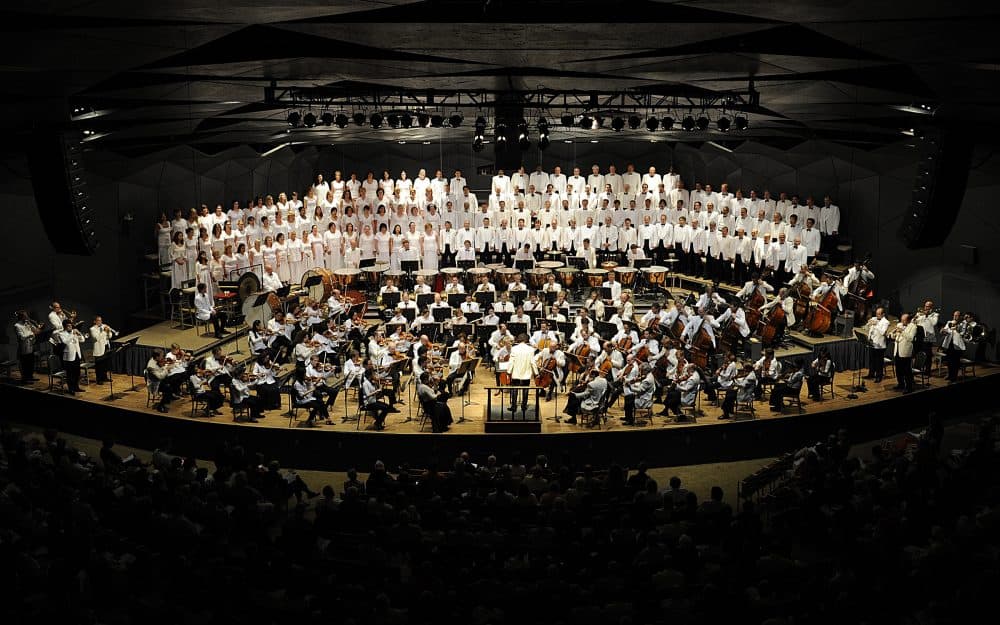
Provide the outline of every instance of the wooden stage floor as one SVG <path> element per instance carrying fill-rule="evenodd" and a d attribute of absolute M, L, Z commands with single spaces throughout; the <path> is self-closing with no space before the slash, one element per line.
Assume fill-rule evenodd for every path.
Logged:
<path fill-rule="evenodd" d="M 82 385 L 83 392 L 74 398 L 79 401 L 149 414 L 161 418 L 227 424 L 237 428 L 289 428 L 291 419 L 282 415 L 287 407 L 287 396 L 283 394 L 283 411 L 270 411 L 256 424 L 234 422 L 228 404 L 222 408 L 222 416 L 208 417 L 197 415 L 192 419 L 190 398 L 182 397 L 173 402 L 168 413 L 162 414 L 147 406 L 147 393 L 144 386 L 133 392 L 123 392 L 131 388 L 131 377 L 121 374 L 114 374 L 114 390 L 123 396 L 115 401 L 108 401 L 109 385 Z M 835 378 L 835 397 L 818 402 L 805 397 L 807 390 L 803 384 L 802 397 L 803 414 L 799 415 L 794 408 L 786 407 L 784 413 L 772 413 L 766 400 L 756 403 L 756 418 L 760 421 L 771 421 L 795 417 L 807 419 L 812 415 L 869 405 L 900 396 L 900 392 L 892 390 L 896 379 L 887 377 L 879 384 L 866 380 L 867 392 L 858 393 L 857 399 L 848 399 L 853 384 L 851 372 L 838 372 Z M 465 422 L 459 423 L 464 398 L 453 397 L 449 402 L 455 422 L 445 436 L 456 434 L 483 435 L 486 406 L 486 386 L 495 386 L 494 374 L 484 367 L 479 367 L 468 398 L 472 403 L 464 408 Z M 622 401 L 611 407 L 605 428 L 612 431 L 633 431 L 652 428 L 665 429 L 690 428 L 725 428 L 733 422 L 718 419 L 721 409 L 713 405 L 702 394 L 701 403 L 702 414 L 695 423 L 677 423 L 655 414 L 663 407 L 655 403 L 652 423 L 644 426 L 624 426 L 619 419 L 623 414 Z M 595 433 L 595 429 L 554 421 L 556 413 L 562 418 L 567 396 L 559 393 L 552 402 L 540 402 L 542 434 L 562 434 Z M 386 420 L 386 432 L 397 434 L 431 434 L 429 423 L 421 433 L 413 391 L 408 389 L 400 414 L 390 414 Z M 358 407 L 353 392 L 347 400 L 342 392 L 331 412 L 332 424 L 321 424 L 315 431 L 353 432 L 358 428 L 355 421 L 343 421 L 345 415 L 355 416 Z M 935 373 L 930 379 L 930 386 L 916 389 L 914 396 L 949 386 L 946 380 Z M 1000 374 L 1000 368 L 977 364 L 976 373 L 979 378 Z M 45 374 L 38 374 L 40 381 L 24 388 L 40 393 L 49 393 Z M 297 426 L 305 420 L 305 412 L 300 409 Z M 142 386 L 142 378 L 134 378 Z M 374 437 L 382 434 L 371 432 Z"/>

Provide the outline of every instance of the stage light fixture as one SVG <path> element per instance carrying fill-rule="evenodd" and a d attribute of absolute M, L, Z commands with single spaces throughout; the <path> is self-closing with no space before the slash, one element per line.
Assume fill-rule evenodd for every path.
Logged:
<path fill-rule="evenodd" d="M 697 128 L 701 131 L 705 131 L 709 128 L 710 124 L 710 120 L 706 116 L 702 115 L 697 120 Z"/>
<path fill-rule="evenodd" d="M 596 130 L 602 128 L 605 120 L 602 116 L 598 115 L 594 115 L 593 121 L 591 129 Z"/>
<path fill-rule="evenodd" d="M 383 121 L 383 117 L 380 113 L 376 112 L 371 115 L 369 119 L 371 127 L 376 129 L 381 127 Z"/>
<path fill-rule="evenodd" d="M 306 113 L 303 117 L 303 126 L 310 128 L 316 125 L 317 118 L 315 114 L 310 111 Z"/>
<path fill-rule="evenodd" d="M 612 119 L 611 128 L 616 132 L 620 132 L 624 129 L 625 125 L 625 121 L 622 117 L 616 116 Z"/>
<path fill-rule="evenodd" d="M 424 112 L 417 113 L 417 128 L 423 128 L 428 127 L 430 122 L 430 115 Z"/>
<path fill-rule="evenodd" d="M 663 130 L 670 130 L 673 128 L 675 121 L 672 117 L 668 116 L 662 118 L 661 123 Z"/>
<path fill-rule="evenodd" d="M 695 129 L 696 125 L 694 118 L 688 114 L 682 121 L 682 128 L 686 131 L 692 131 Z"/>
<path fill-rule="evenodd" d="M 550 139 L 547 134 L 539 136 L 538 146 L 540 150 L 544 150 L 548 148 L 550 144 Z"/>
<path fill-rule="evenodd" d="M 729 118 L 725 117 L 720 117 L 717 121 L 717 127 L 719 131 L 724 132 L 728 132 L 731 126 L 731 122 Z"/>
<path fill-rule="evenodd" d="M 287 116 L 287 122 L 290 127 L 297 127 L 301 120 L 301 114 L 297 111 L 290 111 Z"/>
<path fill-rule="evenodd" d="M 399 116 L 395 114 L 391 114 L 387 116 L 387 121 L 388 125 L 392 128 L 399 128 L 400 123 Z"/>
<path fill-rule="evenodd" d="M 364 126 L 366 122 L 366 118 L 365 114 L 361 112 L 358 112 L 353 115 L 353 121 L 355 125 L 360 126 Z"/>
<path fill-rule="evenodd" d="M 435 128 L 441 128 L 444 123 L 444 116 L 436 114 L 431 117 L 430 122 L 431 126 Z"/>
<path fill-rule="evenodd" d="M 529 149 L 531 144 L 528 136 L 528 129 L 526 123 L 522 123 L 518 125 L 518 144 L 519 148 L 523 151 Z"/>
<path fill-rule="evenodd" d="M 463 116 L 458 113 L 454 113 L 449 118 L 449 125 L 453 128 L 459 128 L 463 121 Z"/>
<path fill-rule="evenodd" d="M 321 123 L 326 126 L 331 126 L 334 121 L 334 115 L 330 112 L 324 112 L 321 116 Z"/>
<path fill-rule="evenodd" d="M 574 124 L 574 116 L 568 113 L 561 116 L 561 124 L 565 127 L 572 127 Z"/>
<path fill-rule="evenodd" d="M 659 120 L 655 117 L 649 117 L 646 121 L 645 125 L 648 131 L 656 131 L 659 126 Z"/>
<path fill-rule="evenodd" d="M 484 146 L 483 137 L 476 136 L 473 141 L 473 152 L 481 152 Z"/>
<path fill-rule="evenodd" d="M 743 131 L 748 129 L 748 121 L 747 117 L 743 116 L 736 116 L 734 123 L 736 130 Z"/>
<path fill-rule="evenodd" d="M 594 125 L 594 119 L 587 115 L 584 115 L 579 123 L 579 128 L 586 130 L 591 130 Z"/>
<path fill-rule="evenodd" d="M 628 125 L 631 130 L 635 130 L 639 128 L 641 124 L 641 118 L 635 115 L 633 115 L 628 117 Z"/>
<path fill-rule="evenodd" d="M 505 150 L 507 146 L 506 127 L 504 123 L 501 122 L 496 125 L 495 132 L 495 150 L 499 152 Z"/>
<path fill-rule="evenodd" d="M 346 128 L 349 122 L 349 119 L 347 115 L 343 113 L 339 113 L 334 117 L 334 122 L 340 129 Z M 363 122 L 363 114 L 361 117 Z"/>
<path fill-rule="evenodd" d="M 407 113 L 403 113 L 400 117 L 400 123 L 402 128 L 410 128 L 413 123 L 413 119 L 411 115 Z"/>

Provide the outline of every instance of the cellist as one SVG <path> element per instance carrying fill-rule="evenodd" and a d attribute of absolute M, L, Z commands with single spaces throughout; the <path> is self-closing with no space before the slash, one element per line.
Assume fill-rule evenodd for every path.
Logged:
<path fill-rule="evenodd" d="M 745 283 L 741 290 L 735 295 L 749 305 L 756 306 L 761 305 L 751 303 L 760 295 L 759 302 L 762 303 L 766 298 L 767 294 L 774 291 L 773 287 L 762 279 L 758 273 L 754 273 L 749 281 Z"/>
<path fill-rule="evenodd" d="M 551 401 L 555 392 L 564 392 L 563 383 L 565 379 L 566 355 L 560 348 L 558 341 L 554 339 L 535 355 L 535 362 L 540 374 L 535 378 L 536 386 L 548 389 L 545 401 Z"/>

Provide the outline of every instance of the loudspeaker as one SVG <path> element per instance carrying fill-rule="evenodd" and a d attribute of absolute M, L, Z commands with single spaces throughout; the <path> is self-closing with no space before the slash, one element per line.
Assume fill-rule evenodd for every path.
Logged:
<path fill-rule="evenodd" d="M 79 140 L 54 131 L 36 131 L 31 135 L 27 149 L 28 165 L 39 215 L 48 237 L 56 252 L 83 256 L 92 255 L 99 246 L 94 229 L 94 212 L 88 205 L 87 188 L 81 155 L 82 151 Z"/>
<path fill-rule="evenodd" d="M 919 157 L 918 168 L 909 209 L 897 234 L 909 249 L 917 249 L 941 246 L 952 229 L 965 192 L 973 145 L 971 140 L 962 132 L 946 128 L 931 127 L 923 129 L 915 137 Z"/>

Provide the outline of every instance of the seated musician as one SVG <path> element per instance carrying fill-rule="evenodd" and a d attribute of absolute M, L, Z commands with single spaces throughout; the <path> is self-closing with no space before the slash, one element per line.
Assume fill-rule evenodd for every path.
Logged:
<path fill-rule="evenodd" d="M 600 292 L 596 290 L 592 290 L 589 297 L 582 306 L 582 310 L 587 310 L 594 319 L 603 320 L 605 312 L 605 305 L 600 296 Z"/>
<path fill-rule="evenodd" d="M 328 311 L 328 317 L 334 317 L 343 313 L 346 312 L 346 307 L 341 293 L 338 289 L 334 289 L 327 301 Z"/>
<path fill-rule="evenodd" d="M 807 265 L 801 265 L 799 269 L 788 284 L 792 287 L 795 287 L 800 284 L 806 284 L 811 289 L 817 288 L 820 284 L 820 280 L 812 273 Z"/>
<path fill-rule="evenodd" d="M 446 294 L 460 294 L 465 293 L 465 288 L 463 284 L 459 281 L 459 277 L 457 275 L 453 275 L 450 280 L 445 289 Z"/>
<path fill-rule="evenodd" d="M 262 410 L 280 409 L 281 405 L 281 399 L 278 385 L 274 375 L 274 371 L 270 356 L 265 352 L 258 356 L 253 366 L 252 377 L 252 385 L 257 389 L 257 396 L 262 400 Z"/>
<path fill-rule="evenodd" d="M 426 284 L 424 276 L 417 276 L 416 281 L 413 288 L 413 292 L 414 296 L 431 293 L 432 289 L 430 285 Z"/>
<path fill-rule="evenodd" d="M 707 377 L 704 381 L 704 388 L 707 398 L 711 401 L 716 401 L 717 397 L 717 390 L 721 390 L 725 394 L 732 389 L 735 394 L 734 384 L 739 368 L 732 352 L 726 352 L 723 363 L 715 372 L 714 377 Z"/>
<path fill-rule="evenodd" d="M 767 315 L 776 307 L 780 305 L 785 315 L 785 326 L 781 328 L 781 335 L 777 335 L 773 341 L 779 344 L 786 329 L 795 325 L 796 321 L 794 314 L 795 301 L 788 288 L 782 287 L 775 298 L 761 306 L 759 310 L 763 315 Z"/>
<path fill-rule="evenodd" d="M 701 381 L 697 368 L 693 363 L 688 363 L 678 377 L 674 385 L 668 390 L 664 409 L 658 414 L 666 415 L 672 412 L 678 419 L 682 417 L 681 407 L 691 407 L 695 405 Z"/>
<path fill-rule="evenodd" d="M 417 316 L 411 325 L 411 329 L 415 332 L 420 332 L 422 327 L 425 325 L 433 325 L 437 323 L 433 316 L 429 307 L 424 307 L 421 315 Z M 393 323 L 395 321 L 394 317 Z"/>
<path fill-rule="evenodd" d="M 751 330 L 747 324 L 745 312 L 740 304 L 734 303 L 729 306 L 716 320 L 720 325 L 729 322 L 734 324 L 738 332 L 739 344 L 734 346 L 734 350 L 740 352 L 744 351 L 745 345 L 751 334 Z"/>
<path fill-rule="evenodd" d="M 637 354 L 644 345 L 648 354 L 648 360 L 651 361 L 655 359 L 659 354 L 661 350 L 660 341 L 655 334 L 652 329 L 648 328 L 643 330 L 641 340 L 639 344 L 634 347 Z"/>
<path fill-rule="evenodd" d="M 526 291 L 527 289 L 526 285 L 523 283 L 521 274 L 519 273 L 515 275 L 515 276 L 513 281 L 509 284 L 508 283 L 507 291 Z"/>
<path fill-rule="evenodd" d="M 561 311 L 557 304 L 554 304 L 549 307 L 549 311 L 545 318 L 551 322 L 564 323 L 566 322 L 566 317 Z"/>
<path fill-rule="evenodd" d="M 554 274 L 549 274 L 546 279 L 546 283 L 543 288 L 542 291 L 546 293 L 558 293 L 562 290 L 562 286 L 556 281 Z"/>
<path fill-rule="evenodd" d="M 537 293 L 532 293 L 529 297 L 527 301 L 524 301 L 522 306 L 524 311 L 529 312 L 533 312 L 535 311 L 542 312 L 544 304 L 539 299 Z"/>
<path fill-rule="evenodd" d="M 409 320 L 403 313 L 404 308 L 401 301 L 397 306 L 395 314 L 388 323 L 388 325 L 392 325 L 401 324 L 406 328 L 409 324 Z"/>
<path fill-rule="evenodd" d="M 664 320 L 666 316 L 666 312 L 661 309 L 660 303 L 654 302 L 651 307 L 639 320 L 639 326 L 644 329 L 651 328 L 657 328 Z"/>
<path fill-rule="evenodd" d="M 453 308 L 452 311 L 452 315 L 450 319 L 446 320 L 446 327 L 452 328 L 456 325 L 463 325 L 468 323 L 468 321 L 464 314 L 463 310 L 460 308 Z"/>
<path fill-rule="evenodd" d="M 611 290 L 611 301 L 619 301 L 622 293 L 622 287 L 621 283 L 617 281 L 616 272 L 613 271 L 608 273 L 608 278 L 602 285 L 603 288 L 607 288 Z"/>
<path fill-rule="evenodd" d="M 198 371 L 193 371 L 189 377 L 195 395 L 195 399 L 206 403 L 205 415 L 216 416 L 223 414 L 218 409 L 224 404 L 225 400 L 222 394 L 218 391 L 211 388 L 208 382 L 208 378 L 200 375 Z"/>
<path fill-rule="evenodd" d="M 353 313 L 352 317 L 346 320 L 343 325 L 343 336 L 352 343 L 355 349 L 359 349 L 367 327 L 367 322 L 365 322 L 360 311 Z"/>
<path fill-rule="evenodd" d="M 433 376 L 425 370 L 419 377 L 419 382 L 416 388 L 416 393 L 425 413 L 431 421 L 433 432 L 438 433 L 448 430 L 453 420 L 447 401 L 447 393 L 435 391 L 431 385 Z"/>
<path fill-rule="evenodd" d="M 546 343 L 541 343 L 544 345 L 535 356 L 535 363 L 539 372 L 548 371 L 552 373 L 553 381 L 548 388 L 546 397 L 546 401 L 551 401 L 555 391 L 563 391 L 563 384 L 565 377 L 566 358 L 565 354 L 560 348 L 558 340 L 554 338 Z M 554 367 L 549 371 L 548 366 L 554 358 Z"/>
<path fill-rule="evenodd" d="M 506 326 L 500 325 L 504 330 L 505 334 L 498 337 L 495 346 L 492 350 L 492 357 L 495 364 L 495 382 L 498 387 L 503 386 L 501 378 L 502 375 L 509 373 L 511 365 L 510 360 L 511 351 L 513 344 L 513 336 L 508 332 L 506 332 Z M 500 331 L 499 330 L 494 332 L 490 340 L 491 344 Z M 499 395 L 502 392 L 498 389 L 495 394 Z"/>
<path fill-rule="evenodd" d="M 268 349 L 268 342 L 269 336 L 266 332 L 262 321 L 258 319 L 254 321 L 248 333 L 248 337 L 251 353 L 256 354 L 262 353 Z"/>
<path fill-rule="evenodd" d="M 532 334 L 529 342 L 531 346 L 537 349 L 543 349 L 550 343 L 557 340 L 557 333 L 549 329 L 549 324 L 545 319 L 539 322 L 539 329 Z"/>
<path fill-rule="evenodd" d="M 695 307 L 699 310 L 703 309 L 707 310 L 711 310 L 717 307 L 722 307 L 727 305 L 725 299 L 715 292 L 713 287 L 711 285 L 707 285 L 704 292 L 699 297 Z"/>
<path fill-rule="evenodd" d="M 474 300 L 472 294 L 467 294 L 464 302 L 462 302 L 460 306 L 462 313 L 466 314 L 471 313 L 480 313 L 480 308 L 479 303 Z"/>
<path fill-rule="evenodd" d="M 834 367 L 828 352 L 825 348 L 821 348 L 817 355 L 818 357 L 811 362 L 807 379 L 808 394 L 809 398 L 818 401 L 822 401 L 821 387 L 830 383 L 834 374 Z"/>
<path fill-rule="evenodd" d="M 757 378 L 752 365 L 748 363 L 743 366 L 734 383 L 735 390 L 727 391 L 722 404 L 723 414 L 719 419 L 727 419 L 731 417 L 735 407 L 735 402 L 748 403 L 753 400 L 757 384 Z"/>
<path fill-rule="evenodd" d="M 151 384 L 156 384 L 161 390 L 163 382 L 168 375 L 167 363 L 162 351 L 158 349 L 154 349 L 151 357 L 148 361 L 144 370 L 144 375 Z M 166 412 L 166 406 L 160 402 L 157 402 L 154 407 L 161 412 Z"/>
<path fill-rule="evenodd" d="M 391 412 L 400 412 L 390 404 L 380 401 L 380 398 L 387 395 L 391 396 L 393 392 L 380 388 L 374 366 L 370 359 L 365 359 L 362 364 L 363 370 L 361 381 L 361 405 L 371 412 L 374 422 L 374 430 L 384 430 L 384 422 L 387 414 Z"/>
<path fill-rule="evenodd" d="M 486 326 L 495 326 L 499 324 L 500 320 L 499 316 L 495 313 L 495 309 L 492 305 L 486 310 L 486 314 L 482 317 L 480 321 L 481 325 Z"/>
<path fill-rule="evenodd" d="M 469 358 L 468 349 L 464 342 L 460 342 L 455 350 L 450 354 L 448 363 L 449 371 L 446 381 L 453 390 L 455 395 L 463 395 L 471 380 L 471 375 L 467 372 L 460 376 L 459 371 L 463 363 Z"/>
<path fill-rule="evenodd" d="M 311 340 L 305 335 L 301 335 L 292 352 L 296 366 L 305 366 L 309 359 L 321 349 L 322 346 Z"/>
<path fill-rule="evenodd" d="M 215 338 L 221 338 L 230 333 L 224 330 L 228 316 L 223 312 L 217 311 L 208 292 L 206 284 L 202 282 L 197 285 L 197 292 L 194 297 L 194 304 L 196 311 L 195 315 L 198 320 L 205 321 L 211 321 L 213 325 Z"/>
<path fill-rule="evenodd" d="M 587 327 L 583 327 L 578 330 L 578 334 L 575 334 L 572 342 L 569 348 L 569 352 L 578 355 L 585 344 L 589 348 L 591 356 L 599 353 L 601 349 L 601 345 L 599 337 L 591 333 Z"/>
<path fill-rule="evenodd" d="M 782 366 L 780 362 L 775 356 L 774 349 L 769 348 L 764 351 L 763 356 L 754 363 L 754 367 L 758 380 L 758 386 L 756 390 L 756 395 L 757 399 L 761 399 L 763 394 L 763 386 L 769 384 L 775 384 L 781 374 Z"/>
<path fill-rule="evenodd" d="M 314 394 L 321 400 L 325 399 L 326 406 L 333 406 L 339 394 L 341 387 L 340 383 L 331 385 L 330 380 L 336 373 L 335 367 L 331 364 L 323 364 L 318 356 L 313 356 L 305 367 L 306 377 L 315 384 Z"/>
<path fill-rule="evenodd" d="M 268 321 L 267 326 L 268 330 L 271 334 L 271 339 L 268 343 L 273 353 L 282 347 L 290 348 L 292 333 L 295 329 L 295 325 L 291 322 L 287 322 L 285 315 L 281 312 L 277 312 L 272 319 Z"/>
<path fill-rule="evenodd" d="M 262 416 L 261 403 L 259 398 L 251 394 L 251 390 L 249 384 L 250 378 L 249 374 L 245 370 L 238 376 L 233 378 L 230 387 L 230 392 L 231 402 L 234 407 L 245 407 L 249 415 L 247 421 L 253 423 L 257 422 Z"/>
<path fill-rule="evenodd" d="M 345 360 L 343 368 L 344 380 L 343 388 L 351 388 L 360 383 L 361 376 L 363 375 L 363 370 L 361 357 L 359 351 L 353 350 L 350 354 L 349 358 Z"/>
<path fill-rule="evenodd" d="M 464 246 L 457 253 L 456 262 L 467 261 L 475 262 L 476 258 L 476 252 L 472 245 L 472 241 L 467 238 L 464 242 Z"/>
<path fill-rule="evenodd" d="M 740 290 L 736 294 L 737 297 L 745 301 L 751 298 L 755 292 L 766 298 L 767 294 L 774 291 L 774 287 L 762 280 L 758 273 L 753 273 L 750 280 L 746 282 Z"/>
<path fill-rule="evenodd" d="M 525 314 L 523 306 L 517 306 L 514 314 L 509 318 L 509 323 L 522 323 L 526 324 L 526 331 L 530 333 L 531 327 L 531 317 Z"/>
<path fill-rule="evenodd" d="M 639 335 L 631 322 L 623 322 L 619 327 L 619 331 L 613 336 L 611 340 L 618 349 L 624 352 L 628 352 L 633 353 L 638 350 L 639 344 Z"/>
<path fill-rule="evenodd" d="M 395 293 L 400 292 L 398 288 L 395 284 L 394 278 L 385 278 L 385 285 L 379 289 L 379 295 L 383 295 L 387 293 Z"/>
<path fill-rule="evenodd" d="M 567 298 L 566 291 L 557 292 L 555 305 L 569 318 L 572 312 L 572 308 Z"/>
<path fill-rule="evenodd" d="M 671 300 L 669 308 L 665 311 L 661 321 L 661 325 L 670 328 L 679 318 L 685 326 L 689 323 L 689 315 L 683 306 L 678 306 L 676 302 Z"/>
<path fill-rule="evenodd" d="M 636 260 L 646 259 L 645 251 L 637 243 L 632 243 L 629 248 L 626 254 L 626 259 L 628 266 L 634 267 Z"/>
<path fill-rule="evenodd" d="M 843 288 L 839 280 L 835 280 L 828 274 L 824 274 L 819 285 L 812 292 L 811 297 L 813 304 L 817 304 L 823 300 L 829 292 L 833 292 L 836 297 L 837 310 L 830 310 L 831 316 L 830 331 L 832 331 L 834 326 L 832 322 L 838 314 L 843 312 L 843 306 L 841 296 L 843 292 Z"/>
<path fill-rule="evenodd" d="M 275 292 L 283 287 L 282 281 L 272 266 L 269 264 L 264 267 L 264 272 L 262 278 L 262 290 L 265 292 Z"/>
<path fill-rule="evenodd" d="M 616 349 L 615 344 L 610 341 L 605 341 L 602 346 L 602 350 L 597 356 L 595 360 L 594 366 L 603 372 L 610 372 L 616 375 L 625 365 L 625 360 L 623 355 L 620 351 Z"/>
<path fill-rule="evenodd" d="M 600 405 L 601 400 L 608 391 L 609 384 L 605 376 L 601 375 L 599 371 L 595 369 L 590 371 L 582 378 L 586 380 L 570 391 L 567 397 L 567 402 L 563 412 L 570 417 L 566 420 L 566 424 L 577 424 L 577 415 L 581 410 L 588 411 L 595 411 Z M 596 425 L 595 422 L 589 425 Z"/>
<path fill-rule="evenodd" d="M 317 387 L 313 380 L 308 379 L 306 369 L 296 369 L 294 376 L 295 380 L 293 385 L 294 393 L 294 404 L 298 407 L 306 408 L 309 412 L 305 427 L 312 427 L 316 425 L 314 421 L 318 417 L 327 423 L 331 423 L 327 409 L 328 404 L 324 405 L 321 397 L 317 397 L 316 391 Z"/>
<path fill-rule="evenodd" d="M 229 386 L 232 380 L 232 359 L 224 356 L 222 348 L 217 346 L 212 350 L 211 355 L 205 358 L 203 365 L 205 371 L 208 378 L 210 387 L 216 392 L 220 392 L 220 387 L 225 386 Z"/>
<path fill-rule="evenodd" d="M 843 280 L 844 288 L 850 293 L 851 287 L 859 280 L 870 283 L 875 279 L 875 274 L 860 260 L 855 262 L 853 266 L 848 271 Z"/>
<path fill-rule="evenodd" d="M 632 300 L 632 291 L 629 289 L 624 289 L 621 294 L 615 305 L 617 311 L 619 315 L 623 320 L 632 321 L 634 320 L 634 303 Z"/>
<path fill-rule="evenodd" d="M 700 329 L 704 328 L 711 340 L 711 348 L 714 349 L 717 347 L 715 332 L 720 326 L 717 320 L 711 315 L 706 312 L 704 308 L 699 308 L 697 314 L 689 318 L 688 322 L 681 337 L 682 342 L 689 347 L 698 335 Z"/>
<path fill-rule="evenodd" d="M 159 386 L 162 397 L 160 405 L 163 409 L 157 408 L 162 412 L 166 412 L 166 408 L 175 396 L 180 394 L 183 384 L 189 376 L 190 354 L 181 349 L 179 345 L 174 343 L 165 355 L 163 365 L 166 370 L 166 375 Z"/>
<path fill-rule="evenodd" d="M 496 292 L 496 287 L 491 283 L 488 275 L 483 275 L 480 280 L 480 282 L 476 289 L 477 292 Z"/>
<path fill-rule="evenodd" d="M 431 312 L 433 313 L 434 309 L 445 308 L 450 308 L 449 304 L 442 298 L 441 294 L 436 292 L 433 297 L 433 301 L 430 305 Z"/>
<path fill-rule="evenodd" d="M 403 292 L 401 295 L 401 300 L 397 307 L 400 308 L 417 310 L 417 305 L 415 301 L 411 299 L 409 292 Z"/>
<path fill-rule="evenodd" d="M 790 364 L 788 375 L 779 381 L 777 381 L 772 389 L 770 397 L 771 412 L 782 412 L 784 403 L 783 398 L 787 396 L 798 396 L 801 390 L 802 383 L 804 378 L 804 373 L 801 360 L 796 360 Z"/>

